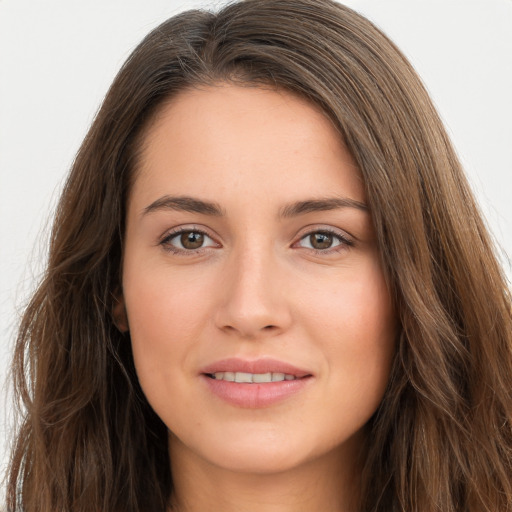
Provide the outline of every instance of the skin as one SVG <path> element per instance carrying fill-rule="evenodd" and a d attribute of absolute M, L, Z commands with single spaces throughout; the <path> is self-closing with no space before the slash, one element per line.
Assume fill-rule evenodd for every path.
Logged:
<path fill-rule="evenodd" d="M 357 497 L 360 455 L 365 443 L 365 425 L 381 401 L 388 380 L 395 344 L 396 317 L 384 278 L 369 210 L 356 205 L 365 204 L 364 188 L 357 167 L 330 121 L 313 105 L 288 93 L 254 87 L 221 84 L 184 91 L 162 108 L 145 135 L 140 163 L 129 199 L 122 279 L 123 294 L 116 315 L 119 327 L 130 331 L 137 373 L 147 399 L 168 428 L 174 487 L 172 511 L 352 511 Z M 276 404 L 260 408 L 243 408 L 227 403 L 210 392 L 199 370 L 206 365 L 231 356 L 249 360 L 271 357 L 307 370 L 312 376 L 300 392 Z M 164 196 L 187 197 L 216 204 L 221 213 L 185 211 L 182 203 L 165 203 Z M 350 200 L 348 206 L 319 205 L 316 211 L 282 211 L 291 203 L 329 198 Z M 199 250 L 186 249 L 175 229 L 206 232 Z M 336 233 L 319 246 L 310 235 L 328 230 Z"/>

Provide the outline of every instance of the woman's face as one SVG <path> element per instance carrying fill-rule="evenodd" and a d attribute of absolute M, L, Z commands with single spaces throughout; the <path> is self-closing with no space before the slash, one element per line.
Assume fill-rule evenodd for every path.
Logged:
<path fill-rule="evenodd" d="M 257 472 L 280 471 L 357 447 L 363 442 L 363 427 L 379 405 L 387 383 L 394 349 L 395 316 L 379 259 L 379 253 L 359 171 L 328 119 L 317 108 L 290 94 L 256 88 L 223 84 L 182 92 L 163 108 L 145 135 L 140 164 L 129 200 L 123 270 L 123 300 L 127 317 L 117 311 L 119 325 L 129 327 L 137 373 L 146 398 L 170 431 L 170 451 L 226 469 Z"/>

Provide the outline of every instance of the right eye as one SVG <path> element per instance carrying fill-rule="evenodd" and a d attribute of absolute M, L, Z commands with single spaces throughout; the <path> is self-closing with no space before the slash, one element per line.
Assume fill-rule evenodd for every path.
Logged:
<path fill-rule="evenodd" d="M 183 229 L 174 232 L 165 237 L 160 243 L 167 249 L 173 252 L 183 253 L 197 251 L 206 247 L 216 247 L 219 245 L 211 239 L 207 234 L 199 230 Z"/>

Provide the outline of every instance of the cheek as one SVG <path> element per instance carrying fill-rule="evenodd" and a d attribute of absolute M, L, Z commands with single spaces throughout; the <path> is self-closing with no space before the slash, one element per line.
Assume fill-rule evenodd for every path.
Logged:
<path fill-rule="evenodd" d="M 304 311 L 310 311 L 308 317 L 315 318 L 318 326 L 325 331 L 326 339 L 340 338 L 353 341 L 358 340 L 357 346 L 362 350 L 374 344 L 380 345 L 378 340 L 382 338 L 388 338 L 390 333 L 394 333 L 396 326 L 396 315 L 388 289 L 381 269 L 377 259 L 368 257 L 356 267 L 342 269 L 337 276 L 319 281 L 319 286 L 313 286 L 309 283 L 309 293 L 303 295 L 309 298 L 304 305 Z M 334 348 L 340 344 L 334 343 Z"/>
<path fill-rule="evenodd" d="M 395 350 L 396 331 L 397 327 L 396 314 L 380 267 L 375 258 L 368 261 L 356 272 L 352 269 L 334 283 L 329 283 L 311 297 L 307 307 L 311 321 L 310 328 L 316 330 L 316 338 L 326 354 L 327 374 L 329 378 L 329 385 L 341 393 L 330 395 L 333 407 L 338 403 L 342 395 L 355 411 L 359 410 L 362 416 L 368 415 L 377 407 L 381 400 L 388 382 L 390 370 Z"/>
<path fill-rule="evenodd" d="M 209 295 L 204 293 L 206 284 L 202 278 L 193 277 L 188 279 L 172 274 L 169 270 L 161 267 L 143 268 L 139 265 L 133 273 L 127 264 L 124 276 L 124 294 L 134 358 L 138 376 L 142 386 L 149 398 L 154 394 L 154 390 L 163 389 L 171 382 L 176 381 L 176 367 L 187 368 L 188 355 L 200 338 L 199 333 L 204 330 L 210 317 L 206 312 L 208 305 L 205 300 Z"/>

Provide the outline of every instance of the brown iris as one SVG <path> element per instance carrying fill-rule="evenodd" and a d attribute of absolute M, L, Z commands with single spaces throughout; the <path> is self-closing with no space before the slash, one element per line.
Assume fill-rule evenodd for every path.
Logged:
<path fill-rule="evenodd" d="M 185 232 L 181 234 L 180 241 L 182 245 L 185 249 L 191 249 L 191 250 L 200 248 L 204 242 L 204 234 L 197 232 Z"/>
<path fill-rule="evenodd" d="M 315 233 L 310 235 L 310 240 L 311 246 L 315 249 L 327 249 L 331 247 L 333 242 L 333 235 L 326 233 Z"/>

